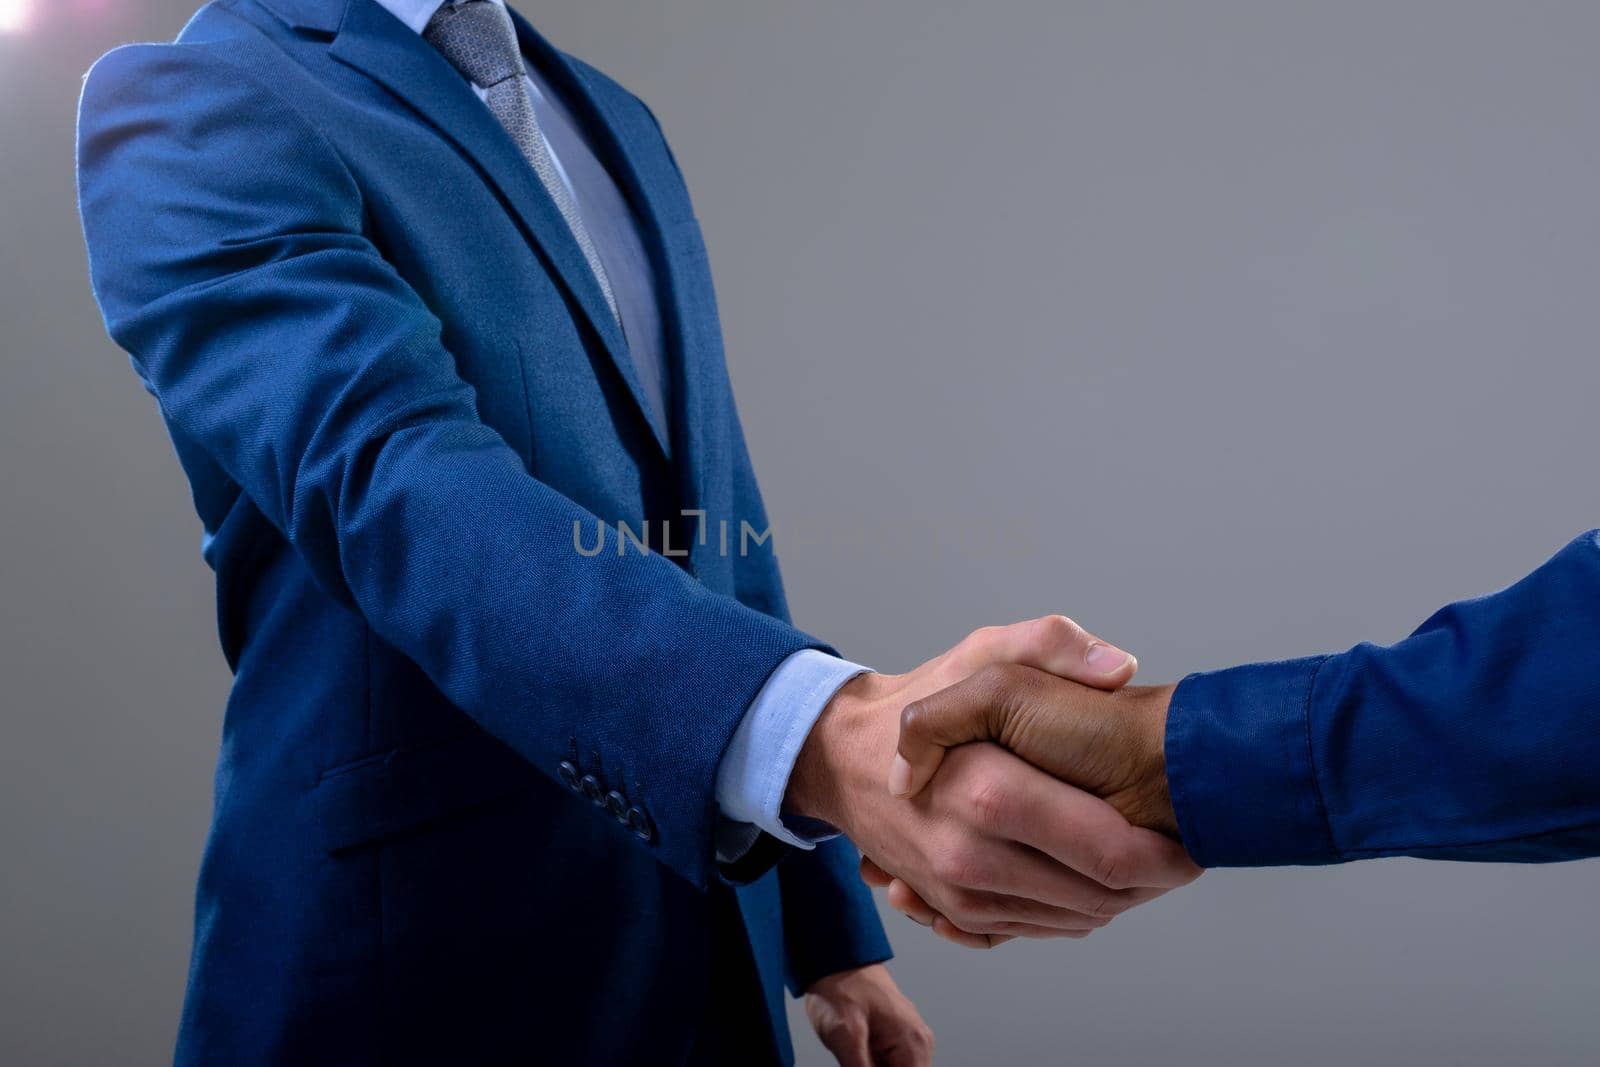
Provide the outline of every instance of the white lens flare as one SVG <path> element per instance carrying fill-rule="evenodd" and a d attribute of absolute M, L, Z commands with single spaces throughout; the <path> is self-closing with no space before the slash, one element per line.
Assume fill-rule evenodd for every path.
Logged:
<path fill-rule="evenodd" d="M 30 14 L 31 0 L 0 0 L 0 34 L 16 32 L 25 28 Z"/>

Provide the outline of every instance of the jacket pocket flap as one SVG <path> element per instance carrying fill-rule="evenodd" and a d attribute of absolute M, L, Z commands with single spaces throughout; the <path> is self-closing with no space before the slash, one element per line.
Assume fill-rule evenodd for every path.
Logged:
<path fill-rule="evenodd" d="M 541 774 L 505 744 L 476 729 L 460 737 L 420 747 L 391 751 L 325 771 L 311 795 L 312 820 L 323 847 L 331 853 L 352 849 L 454 817 L 487 802 L 533 787 Z"/>

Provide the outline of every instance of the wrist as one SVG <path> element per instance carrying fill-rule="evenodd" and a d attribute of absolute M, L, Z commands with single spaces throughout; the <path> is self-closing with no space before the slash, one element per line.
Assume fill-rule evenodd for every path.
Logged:
<path fill-rule="evenodd" d="M 827 822 L 849 835 L 851 831 L 851 806 L 846 799 L 863 787 L 885 777 L 892 751 L 881 752 L 881 704 L 890 681 L 883 675 L 865 673 L 850 680 L 837 691 L 813 725 L 794 764 L 782 806 L 785 812 Z M 878 782 L 885 790 L 887 782 Z"/>
<path fill-rule="evenodd" d="M 881 962 L 876 962 L 833 972 L 816 978 L 802 991 L 802 995 L 830 995 L 855 984 L 885 985 L 894 986 L 893 980 L 886 965 Z"/>
<path fill-rule="evenodd" d="M 1135 772 L 1132 782 L 1115 804 L 1130 821 L 1176 838 L 1178 829 L 1166 771 L 1165 740 L 1168 711 L 1177 685 L 1129 687 L 1124 693 L 1132 703 L 1133 714 L 1129 717 L 1132 734 L 1130 741 Z"/>

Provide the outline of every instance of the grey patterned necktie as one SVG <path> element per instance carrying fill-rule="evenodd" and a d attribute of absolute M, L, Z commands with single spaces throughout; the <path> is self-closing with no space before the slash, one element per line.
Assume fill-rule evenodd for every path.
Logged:
<path fill-rule="evenodd" d="M 557 169 L 555 161 L 535 115 L 513 23 L 504 5 L 486 0 L 467 0 L 458 4 L 447 3 L 440 7 L 423 31 L 423 37 L 485 94 L 489 108 L 521 150 L 561 213 L 593 273 L 616 321 L 621 322 L 611 284 L 572 194 Z"/>

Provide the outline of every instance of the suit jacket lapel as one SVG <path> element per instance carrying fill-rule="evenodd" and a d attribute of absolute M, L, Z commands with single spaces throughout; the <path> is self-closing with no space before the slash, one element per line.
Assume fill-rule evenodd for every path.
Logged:
<path fill-rule="evenodd" d="M 647 246 L 654 257 L 673 388 L 669 426 L 683 507 L 700 507 L 707 413 L 702 408 L 706 390 L 686 341 L 689 331 L 686 315 L 685 287 L 695 274 L 690 251 L 671 239 L 669 221 L 685 216 L 681 206 L 675 212 L 667 194 L 673 185 L 651 170 L 647 138 L 626 136 L 629 123 L 610 93 L 595 85 L 581 68 L 541 36 L 523 16 L 511 10 L 523 50 L 552 81 L 579 122 L 599 158 L 630 200 Z"/>
<path fill-rule="evenodd" d="M 540 249 L 588 321 L 627 386 L 643 419 L 659 443 L 660 434 L 647 414 L 647 403 L 620 326 L 608 307 L 600 286 L 559 210 L 516 145 L 458 71 L 431 46 L 372 0 L 349 0 L 329 51 L 335 58 L 379 82 L 427 120 L 478 164 L 488 182 L 496 188 L 530 240 Z M 532 32 L 518 15 L 519 33 Z"/>

